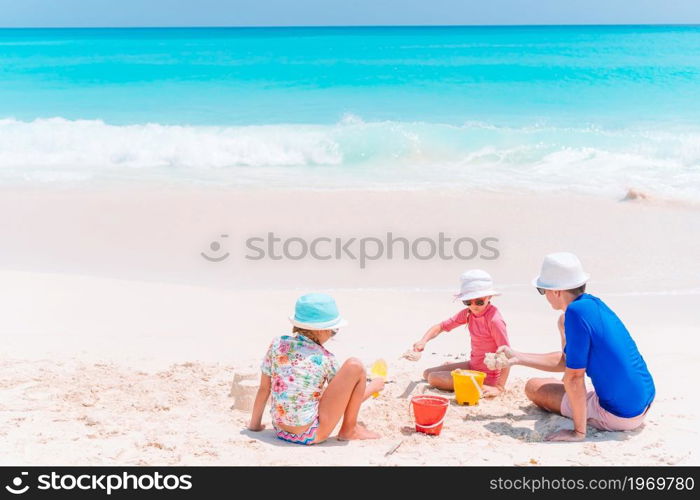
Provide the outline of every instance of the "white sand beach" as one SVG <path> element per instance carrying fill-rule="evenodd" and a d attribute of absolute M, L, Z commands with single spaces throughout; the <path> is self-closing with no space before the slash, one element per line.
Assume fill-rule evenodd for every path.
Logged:
<path fill-rule="evenodd" d="M 700 207 L 653 200 L 620 201 L 588 197 L 443 191 L 257 191 L 97 188 L 90 191 L 2 188 L 0 204 L 0 464 L 53 465 L 415 465 L 698 465 L 700 413 L 695 368 L 700 362 L 697 304 L 700 294 Z M 542 436 L 572 424 L 564 418 L 545 413 L 530 405 L 522 390 L 527 378 L 539 372 L 517 366 L 512 370 L 507 393 L 471 408 L 451 404 L 442 434 L 435 438 L 415 433 L 408 412 L 410 395 L 432 391 L 419 381 L 423 368 L 468 356 L 468 335 L 460 328 L 431 342 L 418 363 L 398 358 L 432 324 L 459 310 L 450 297 L 462 270 L 477 267 L 489 270 L 503 294 L 494 300 L 507 324 L 513 347 L 535 353 L 558 349 L 557 315 L 530 285 L 545 253 L 561 250 L 575 252 L 592 276 L 588 291 L 604 299 L 628 326 L 654 377 L 658 395 L 643 429 L 629 433 L 591 432 L 583 443 L 546 443 Z M 359 419 L 382 434 L 381 440 L 346 443 L 331 439 L 319 446 L 303 447 L 277 441 L 269 427 L 259 434 L 245 430 L 248 414 L 231 408 L 230 386 L 235 374 L 255 374 L 270 339 L 291 330 L 287 319 L 299 294 L 320 290 L 332 293 L 350 324 L 327 346 L 340 360 L 356 355 L 368 365 L 381 356 L 389 362 L 389 383 L 378 399 L 366 402 Z M 437 238 L 440 231 L 451 237 L 497 238 L 498 259 L 375 259 L 361 269 L 357 260 L 246 260 L 245 239 L 270 233 L 285 237 L 382 237 L 388 232 L 410 239 Z M 231 255 L 219 263 L 204 260 L 200 252 L 224 253 Z M 214 252 L 210 244 L 216 240 L 222 246 Z"/>

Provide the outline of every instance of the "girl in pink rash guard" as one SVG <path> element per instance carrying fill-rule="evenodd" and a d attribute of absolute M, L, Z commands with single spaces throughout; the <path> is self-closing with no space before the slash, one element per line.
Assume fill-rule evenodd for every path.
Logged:
<path fill-rule="evenodd" d="M 501 345 L 509 346 L 506 325 L 499 311 L 491 302 L 491 298 L 499 293 L 493 290 L 493 282 L 489 274 L 481 270 L 471 270 L 462 274 L 460 291 L 454 296 L 467 307 L 448 319 L 432 326 L 419 341 L 413 345 L 413 350 L 420 352 L 424 350 L 426 343 L 445 331 L 450 331 L 461 325 L 466 325 L 470 336 L 471 344 L 471 354 L 468 361 L 438 366 L 427 369 L 423 375 L 430 385 L 442 390 L 453 391 L 454 389 L 451 371 L 455 369 L 470 369 L 484 372 L 486 376 L 483 393 L 484 397 L 494 397 L 504 391 L 510 367 L 490 371 L 484 363 L 485 354 L 495 352 Z"/>

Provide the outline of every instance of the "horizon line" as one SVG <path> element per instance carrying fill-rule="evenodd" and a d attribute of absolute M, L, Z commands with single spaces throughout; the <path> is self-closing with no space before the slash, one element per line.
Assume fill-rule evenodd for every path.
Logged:
<path fill-rule="evenodd" d="M 146 25 L 140 26 L 0 26 L 0 29 L 213 29 L 264 29 L 277 28 L 284 29 L 307 28 L 412 28 L 469 27 L 561 27 L 622 27 L 657 26 L 700 27 L 700 22 L 696 23 L 605 23 L 555 24 L 551 23 L 541 24 L 415 24 L 404 24 L 386 25 L 382 24 L 332 25 L 247 25 L 243 26 L 229 25 L 199 25 L 189 26 L 183 25 L 161 26 L 152 26 Z"/>

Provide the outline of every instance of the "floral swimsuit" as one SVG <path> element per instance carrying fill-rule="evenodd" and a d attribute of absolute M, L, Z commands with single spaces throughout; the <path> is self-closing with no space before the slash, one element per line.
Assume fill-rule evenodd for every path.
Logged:
<path fill-rule="evenodd" d="M 295 336 L 281 336 L 273 340 L 261 365 L 261 372 L 271 377 L 272 393 L 271 416 L 279 437 L 285 440 L 305 444 L 313 443 L 318 425 L 318 409 L 319 401 L 325 385 L 333 378 L 337 371 L 337 362 L 333 354 L 320 345 L 302 335 Z M 292 434 L 277 428 L 278 423 L 290 426 L 302 426 L 313 424 L 304 434 Z"/>

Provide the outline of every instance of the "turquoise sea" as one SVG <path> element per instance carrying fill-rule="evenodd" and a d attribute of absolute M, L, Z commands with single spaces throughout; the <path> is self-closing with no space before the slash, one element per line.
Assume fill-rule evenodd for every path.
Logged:
<path fill-rule="evenodd" d="M 697 199 L 700 195 L 700 26 L 535 26 L 515 27 L 178 28 L 174 29 L 0 29 L 0 184 L 73 184 L 121 182 L 207 184 L 245 187 L 376 188 L 451 188 L 529 191 L 563 190 L 617 197 L 630 186 L 670 198 Z"/>

